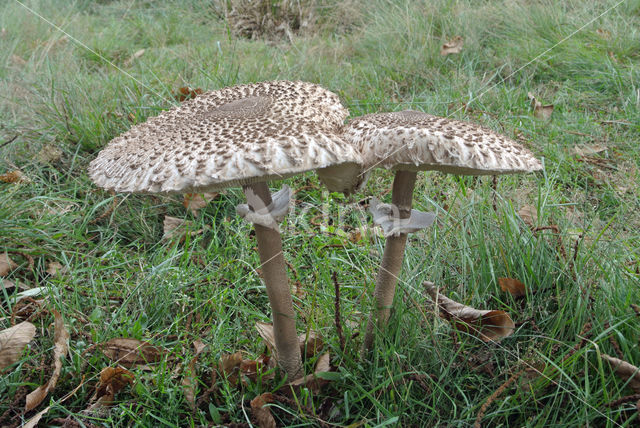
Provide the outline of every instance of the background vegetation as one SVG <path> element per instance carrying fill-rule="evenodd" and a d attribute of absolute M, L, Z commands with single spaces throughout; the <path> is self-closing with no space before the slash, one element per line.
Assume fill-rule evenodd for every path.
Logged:
<path fill-rule="evenodd" d="M 370 232 L 365 206 L 369 195 L 389 195 L 390 172 L 376 170 L 364 192 L 349 199 L 324 191 L 313 174 L 286 181 L 297 192 L 295 208 L 284 227 L 284 248 L 295 290 L 300 332 L 311 329 L 322 335 L 334 372 L 326 386 L 274 401 L 270 408 L 278 425 L 405 426 L 471 426 L 481 412 L 485 426 L 631 426 L 639 421 L 635 401 L 615 403 L 635 391 L 599 357 L 606 353 L 640 365 L 640 316 L 631 305 L 640 303 L 640 146 L 640 1 L 374 0 L 272 2 L 7 0 L 0 5 L 0 174 L 9 173 L 0 184 L 0 250 L 17 263 L 4 278 L 0 298 L 0 330 L 27 319 L 37 326 L 37 335 L 21 358 L 0 379 L 0 425 L 17 426 L 50 403 L 52 407 L 42 420 L 54 424 L 177 426 L 257 423 L 248 401 L 281 385 L 276 379 L 246 379 L 238 385 L 222 373 L 214 378 L 221 356 L 239 351 L 249 361 L 265 352 L 254 322 L 270 320 L 268 302 L 257 271 L 258 259 L 250 226 L 235 215 L 234 206 L 243 199 L 240 189 L 227 190 L 194 214 L 184 208 L 182 196 L 113 195 L 94 187 L 86 175 L 87 165 L 108 141 L 131 126 L 174 105 L 179 87 L 211 89 L 270 79 L 307 80 L 337 92 L 354 117 L 371 112 L 413 109 L 480 123 L 520 141 L 545 162 L 545 171 L 529 175 L 475 178 L 423 173 L 413 201 L 418 209 L 438 212 L 437 226 L 411 237 L 389 331 L 380 336 L 371 362 L 360 358 L 359 349 L 383 242 Z M 98 345 L 123 337 L 145 340 L 163 351 L 160 363 L 130 368 L 136 381 L 119 392 L 113 405 L 88 413 L 101 370 L 113 364 Z M 513 335 L 499 343 L 486 343 L 438 318 L 421 284 L 425 279 L 435 282 L 446 296 L 474 307 L 506 310 L 517 324 Z M 40 408 L 24 413 L 24 396 L 48 380 L 52 370 L 54 310 L 62 315 L 71 337 L 58 384 Z M 197 407 L 192 409 L 182 381 L 198 340 L 207 345 L 194 364 Z M 165 215 L 192 221 L 186 240 L 162 239 Z M 347 346 L 341 350 L 334 320 L 334 271 L 341 288 L 341 313 Z M 517 299 L 499 289 L 498 277 L 517 278 L 526 285 L 527 296 Z M 555 107 L 550 119 L 537 118 L 527 94 Z M 461 53 L 443 56 L 439 48 L 457 35 L 465 40 Z M 16 300 L 24 289 L 38 289 L 30 299 Z M 310 373 L 318 356 L 310 356 L 306 363 Z M 74 396 L 60 400 L 80 384 Z"/>

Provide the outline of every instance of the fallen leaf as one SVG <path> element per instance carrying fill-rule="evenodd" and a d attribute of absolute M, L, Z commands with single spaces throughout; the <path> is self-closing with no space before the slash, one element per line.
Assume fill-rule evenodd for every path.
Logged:
<path fill-rule="evenodd" d="M 250 403 L 251 408 L 253 417 L 257 424 L 261 428 L 275 428 L 276 424 L 275 420 L 269 408 L 264 406 L 269 403 L 273 402 L 274 400 L 273 394 L 269 393 L 263 393 L 254 398 Z"/>
<path fill-rule="evenodd" d="M 158 362 L 161 358 L 163 353 L 160 349 L 146 342 L 130 338 L 115 338 L 101 345 L 102 351 L 110 360 L 121 364 L 126 367 L 130 367 Z"/>
<path fill-rule="evenodd" d="M 531 101 L 531 106 L 534 112 L 534 116 L 539 119 L 550 120 L 551 116 L 554 109 L 554 104 L 544 105 L 539 101 L 536 98 L 530 91 L 527 96 Z"/>
<path fill-rule="evenodd" d="M 584 156 L 596 154 L 607 150 L 606 146 L 595 144 L 593 145 L 588 145 L 574 146 L 571 151 L 572 155 Z"/>
<path fill-rule="evenodd" d="M 608 362 L 617 374 L 623 381 L 628 382 L 628 386 L 630 386 L 636 393 L 640 393 L 640 369 L 637 367 L 623 360 L 610 356 L 606 354 L 602 354 L 602 358 Z"/>
<path fill-rule="evenodd" d="M 194 223 L 183 219 L 167 216 L 165 216 L 163 224 L 163 234 L 162 241 L 168 241 L 174 239 L 178 239 L 182 242 L 186 237 L 188 231 L 194 229 Z M 192 232 L 193 235 L 197 235 L 203 232 L 203 229 L 202 229 Z"/>
<path fill-rule="evenodd" d="M 378 239 L 384 239 L 384 232 L 380 226 L 374 226 L 364 225 L 352 231 L 348 235 L 349 242 L 356 243 L 374 242 Z"/>
<path fill-rule="evenodd" d="M 605 29 L 598 28 L 597 30 L 596 28 L 596 32 L 601 38 L 606 39 L 610 39 L 611 35 L 610 31 Z"/>
<path fill-rule="evenodd" d="M 309 331 L 308 334 L 304 334 L 298 335 L 298 340 L 301 352 L 301 354 L 307 357 L 312 357 L 322 348 L 324 344 L 323 340 L 317 332 L 313 331 Z M 260 335 L 265 342 L 269 350 L 277 360 L 277 351 L 275 343 L 274 329 L 272 323 L 256 322 L 256 328 Z"/>
<path fill-rule="evenodd" d="M 18 266 L 5 252 L 4 254 L 0 254 L 0 277 L 3 277 L 7 275 L 14 269 L 18 267 Z"/>
<path fill-rule="evenodd" d="M 189 363 L 185 368 L 183 377 L 181 383 L 183 387 L 183 393 L 187 402 L 192 410 L 195 410 L 196 406 L 196 402 L 195 398 L 196 394 L 196 390 L 195 385 L 197 384 L 196 371 L 195 365 L 197 361 L 199 354 L 205 349 L 206 345 L 200 340 L 193 341 L 193 346 L 195 350 L 195 354 L 191 359 Z"/>
<path fill-rule="evenodd" d="M 199 88 L 193 89 L 189 87 L 183 87 L 179 88 L 178 93 L 174 93 L 174 98 L 179 101 L 182 102 L 188 99 L 191 99 L 203 93 L 202 89 Z"/>
<path fill-rule="evenodd" d="M 50 262 L 47 264 L 47 268 L 45 272 L 51 275 L 52 276 L 56 276 L 65 272 L 65 270 L 66 270 L 64 266 L 58 262 L 54 261 L 55 262 Z"/>
<path fill-rule="evenodd" d="M 26 183 L 30 182 L 27 176 L 19 170 L 13 170 L 15 171 L 8 172 L 4 174 L 0 175 L 0 182 L 9 183 Z"/>
<path fill-rule="evenodd" d="M 42 385 L 27 395 L 25 409 L 26 412 L 30 411 L 37 407 L 55 387 L 62 370 L 62 360 L 68 353 L 70 335 L 64 324 L 64 320 L 59 312 L 53 310 L 54 318 L 54 369 L 50 379 L 46 384 Z"/>
<path fill-rule="evenodd" d="M 216 198 L 220 194 L 216 192 L 206 193 L 202 194 L 198 193 L 186 193 L 184 196 L 183 206 L 187 209 L 195 216 L 197 215 L 198 211 L 206 206 L 208 202 Z"/>
<path fill-rule="evenodd" d="M 33 338 L 35 336 L 36 330 L 35 326 L 29 322 L 25 321 L 15 325 L 15 326 L 0 331 L 0 373 L 7 367 L 13 364 L 19 360 L 25 347 Z"/>
<path fill-rule="evenodd" d="M 230 384 L 236 384 L 238 380 L 239 372 L 239 368 L 243 360 L 241 352 L 237 352 L 232 354 L 223 354 L 220 359 L 218 366 L 220 373 L 224 374 Z"/>
<path fill-rule="evenodd" d="M 456 54 L 461 52 L 463 45 L 464 41 L 461 36 L 456 36 L 450 40 L 442 45 L 440 52 L 441 56 L 446 56 L 450 54 Z"/>
<path fill-rule="evenodd" d="M 531 205 L 525 205 L 518 211 L 518 215 L 519 215 L 526 225 L 532 228 L 536 226 L 538 218 L 537 215 L 537 211 L 535 207 Z"/>
<path fill-rule="evenodd" d="M 36 156 L 36 160 L 40 163 L 45 164 L 57 162 L 62 157 L 63 153 L 58 147 L 52 144 L 45 144 L 40 150 Z"/>
<path fill-rule="evenodd" d="M 439 315 L 444 318 L 453 322 L 454 327 L 459 330 L 469 332 L 478 336 L 484 341 L 488 342 L 502 339 L 512 334 L 515 328 L 515 324 L 506 312 L 499 310 L 479 310 L 454 301 L 444 296 L 439 294 L 437 289 L 432 282 L 426 281 L 423 284 L 433 300 L 437 302 L 440 311 Z"/>
<path fill-rule="evenodd" d="M 330 353 L 325 353 L 318 358 L 313 374 L 310 374 L 297 379 L 289 383 L 289 386 L 298 388 L 303 386 L 316 393 L 319 392 L 321 387 L 329 381 L 319 377 L 317 374 L 329 372 L 331 371 L 330 360 Z"/>
<path fill-rule="evenodd" d="M 135 378 L 134 374 L 122 367 L 105 367 L 100 373 L 99 383 L 98 384 L 91 400 L 92 404 L 85 410 L 90 411 L 94 411 L 100 408 L 113 404 L 116 394 L 127 386 L 133 384 Z"/>
<path fill-rule="evenodd" d="M 124 66 L 126 67 L 130 66 L 133 62 L 143 56 L 146 51 L 144 48 L 137 51 L 130 57 L 124 62 Z"/>
<path fill-rule="evenodd" d="M 517 279 L 500 277 L 502 278 L 498 278 L 498 282 L 502 291 L 511 293 L 515 297 L 519 297 L 526 296 L 526 290 L 525 285 Z"/>
<path fill-rule="evenodd" d="M 50 289 L 47 287 L 38 287 L 34 288 L 27 289 L 15 295 L 10 297 L 9 301 L 14 304 L 25 298 L 30 297 L 36 297 L 48 291 Z M 17 287 L 22 288 L 19 282 Z"/>

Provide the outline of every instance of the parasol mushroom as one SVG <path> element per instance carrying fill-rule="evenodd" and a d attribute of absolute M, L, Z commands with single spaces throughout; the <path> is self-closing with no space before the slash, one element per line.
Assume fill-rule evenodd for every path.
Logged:
<path fill-rule="evenodd" d="M 272 196 L 266 183 L 271 180 L 278 180 L 311 170 L 322 170 L 329 182 L 347 186 L 356 179 L 353 166 L 360 163 L 359 154 L 339 137 L 344 119 L 348 113 L 335 94 L 317 85 L 303 82 L 273 81 L 225 88 L 205 93 L 144 122 L 112 140 L 90 164 L 89 175 L 98 186 L 119 192 L 154 193 L 204 193 L 235 186 L 242 186 L 248 203 L 237 206 L 237 213 L 254 224 L 263 277 L 273 313 L 274 334 L 280 364 L 291 380 L 301 375 L 301 359 L 295 324 L 295 314 L 289 287 L 278 224 L 288 211 L 290 192 L 287 186 Z"/>
<path fill-rule="evenodd" d="M 374 198 L 370 207 L 375 221 L 382 226 L 386 237 L 386 242 L 383 257 L 376 281 L 374 296 L 376 308 L 370 315 L 364 342 L 364 350 L 370 349 L 373 342 L 374 324 L 383 327 L 388 320 L 398 278 L 401 268 L 408 234 L 428 226 L 434 221 L 436 215 L 412 210 L 412 196 L 418 171 L 432 170 L 465 175 L 492 175 L 534 171 L 542 169 L 542 165 L 531 152 L 510 139 L 481 126 L 466 122 L 434 116 L 416 111 L 403 111 L 367 115 L 353 119 L 345 128 L 344 138 L 355 146 L 363 157 L 363 170 L 367 172 L 376 167 L 383 167 L 395 171 L 392 193 L 392 205 L 382 204 Z"/>

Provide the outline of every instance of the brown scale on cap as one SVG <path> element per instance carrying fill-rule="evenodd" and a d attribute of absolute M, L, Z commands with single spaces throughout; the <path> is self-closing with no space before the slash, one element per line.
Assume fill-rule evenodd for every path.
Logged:
<path fill-rule="evenodd" d="M 487 128 L 471 123 L 439 117 L 416 111 L 404 111 L 402 112 L 371 114 L 353 119 L 346 127 L 345 138 L 353 143 L 362 155 L 365 170 L 378 166 L 398 170 L 438 170 L 446 172 L 469 175 L 478 175 L 528 172 L 542 169 L 542 165 L 531 152 L 514 141 Z"/>
<path fill-rule="evenodd" d="M 350 145 L 345 143 L 340 135 L 343 123 L 348 113 L 335 94 L 315 84 L 303 82 L 275 81 L 231 87 L 205 93 L 144 122 L 135 126 L 109 143 L 90 164 L 89 175 L 98 186 L 121 192 L 196 192 L 285 178 L 303 172 L 344 164 L 353 167 L 360 163 L 360 157 Z"/>

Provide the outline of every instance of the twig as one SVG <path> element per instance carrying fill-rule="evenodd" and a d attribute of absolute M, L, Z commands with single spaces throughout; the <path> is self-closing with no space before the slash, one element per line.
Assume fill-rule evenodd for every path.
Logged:
<path fill-rule="evenodd" d="M 4 142 L 0 144 L 0 148 L 2 148 L 11 143 L 17 139 L 18 135 L 15 135 L 15 136 Z"/>
<path fill-rule="evenodd" d="M 481 423 L 484 416 L 488 408 L 511 384 L 521 376 L 525 369 L 526 368 L 522 368 L 511 376 L 492 394 L 482 406 L 477 416 L 475 421 L 474 428 L 481 428 Z"/>
<path fill-rule="evenodd" d="M 337 273 L 335 270 L 332 275 L 335 291 L 335 323 L 337 334 L 339 339 L 341 352 L 344 353 L 346 345 L 341 322 L 340 307 L 340 288 L 337 277 Z"/>
<path fill-rule="evenodd" d="M 636 401 L 640 400 L 640 393 L 636 393 L 638 394 L 634 394 L 622 397 L 607 404 L 606 405 L 607 407 L 612 408 L 618 407 L 623 404 L 634 401 Z"/>

